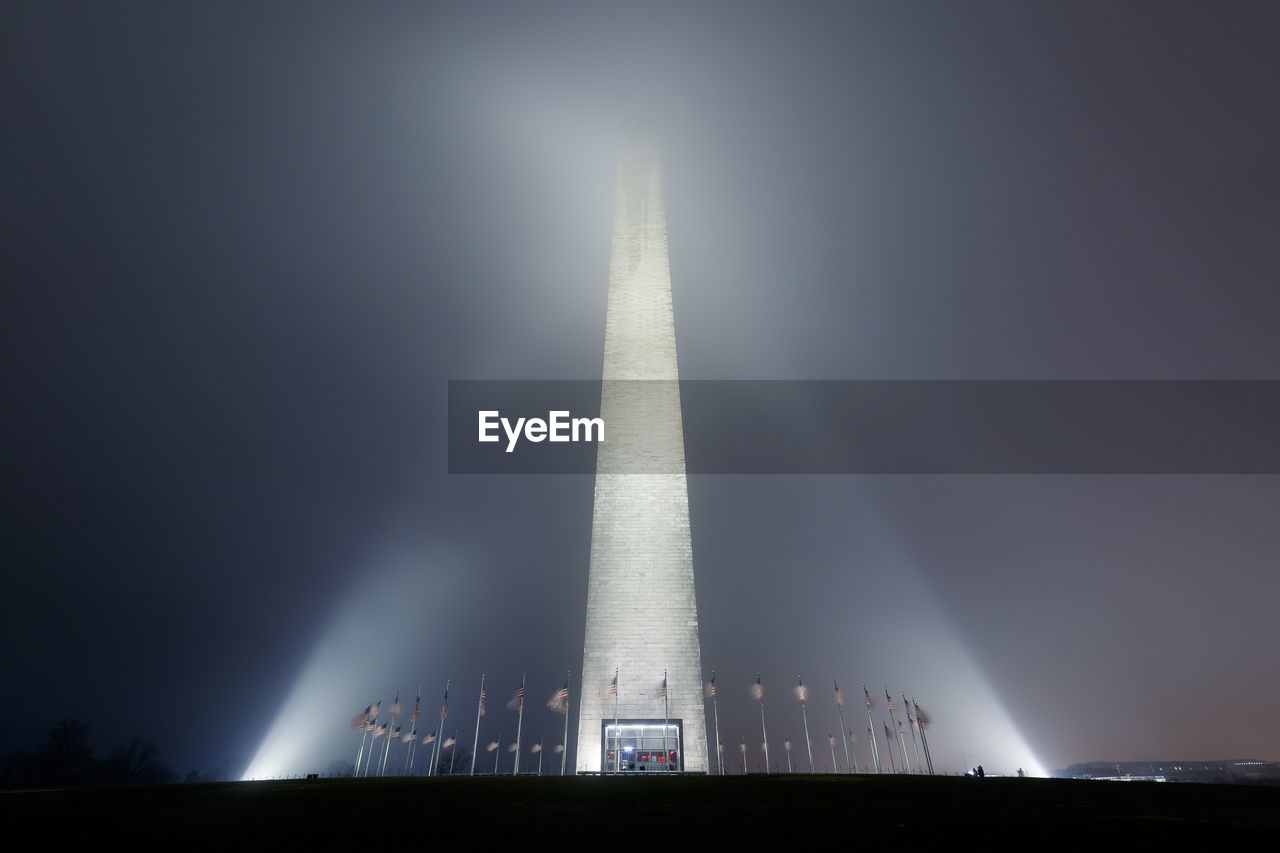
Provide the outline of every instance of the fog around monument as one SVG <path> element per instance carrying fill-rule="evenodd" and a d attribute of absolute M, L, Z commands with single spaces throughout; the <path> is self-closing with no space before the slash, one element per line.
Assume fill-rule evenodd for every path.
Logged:
<path fill-rule="evenodd" d="M 469 744 L 481 672 L 491 683 L 485 733 L 515 726 L 503 705 L 527 669 L 533 729 L 553 743 L 560 721 L 542 703 L 581 662 L 592 501 L 591 477 L 449 477 L 445 472 L 445 389 L 448 379 L 592 379 L 600 377 L 619 126 L 638 113 L 660 127 L 680 375 L 716 379 L 1276 379 L 1280 119 L 1272 105 L 1274 13 L 1263 4 L 841 4 L 559 5 L 277 4 L 262 7 L 41 3 L 0 12 L 7 122 L 4 277 L 15 291 L 5 315 L 7 648 L 3 746 L 26 749 L 57 718 L 88 719 L 105 746 L 144 734 L 179 772 L 261 759 L 264 774 L 312 771 L 356 754 L 349 719 L 376 694 L 422 690 L 429 716 L 451 678 L 449 724 Z M 718 673 L 722 733 L 731 769 L 743 735 L 757 763 L 760 721 L 746 688 L 762 671 L 771 740 L 800 731 L 794 677 L 811 684 L 815 755 L 835 721 L 827 686 L 838 678 L 856 720 L 861 684 L 916 696 L 933 717 L 930 740 L 939 769 L 1053 767 L 1095 759 L 1280 757 L 1268 720 L 1280 713 L 1274 670 L 1278 483 L 1274 476 L 924 476 L 690 477 L 689 496 L 703 666 Z M 814 444 L 839 441 L 815 425 Z"/>

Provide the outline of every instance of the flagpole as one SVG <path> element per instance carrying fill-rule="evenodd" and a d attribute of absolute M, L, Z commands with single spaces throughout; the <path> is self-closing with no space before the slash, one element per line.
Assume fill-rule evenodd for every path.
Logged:
<path fill-rule="evenodd" d="M 447 679 L 442 701 L 442 705 L 440 719 L 436 733 L 437 737 L 434 746 L 432 757 L 432 764 L 429 770 L 429 776 L 437 775 L 438 764 L 441 748 L 441 744 L 444 738 L 443 733 L 444 722 L 447 715 L 447 696 L 449 687 L 451 683 L 451 679 Z"/>
<path fill-rule="evenodd" d="M 375 728 L 373 735 L 374 744 L 370 748 L 366 761 L 364 777 L 368 779 L 371 769 L 371 764 L 374 759 L 374 754 L 376 750 L 376 739 L 378 735 L 378 729 Z M 385 723 L 382 725 L 385 727 Z"/>
<path fill-rule="evenodd" d="M 709 742 L 710 734 L 705 727 L 705 705 L 704 708 L 704 720 L 704 753 L 706 757 L 707 765 L 706 775 L 711 775 L 710 764 L 710 755 Z"/>
<path fill-rule="evenodd" d="M 525 685 L 526 673 L 522 673 L 522 680 L 518 702 L 518 724 L 516 740 L 515 760 L 513 771 L 513 776 L 517 776 L 520 760 L 520 749 Z"/>
<path fill-rule="evenodd" d="M 886 719 L 883 723 L 884 733 L 887 743 L 889 756 L 891 761 L 891 767 L 895 776 L 898 772 L 892 749 L 893 745 L 893 740 L 890 729 L 889 723 Z"/>
<path fill-rule="evenodd" d="M 868 738 L 877 775 L 882 773 L 882 768 L 879 757 L 876 743 L 871 710 L 873 704 L 874 703 L 864 681 L 863 685 L 867 711 L 868 731 Z"/>
<path fill-rule="evenodd" d="M 927 742 L 927 737 L 925 732 L 926 724 L 921 718 L 921 713 L 917 702 L 913 696 L 912 703 L 915 709 L 917 722 L 920 732 L 922 744 L 924 748 L 926 761 L 930 775 L 935 775 Z"/>
<path fill-rule="evenodd" d="M 501 732 L 499 732 L 495 742 L 497 745 L 495 749 L 495 764 L 493 774 L 496 776 L 498 772 L 498 765 L 501 749 Z"/>
<path fill-rule="evenodd" d="M 366 759 L 365 779 L 369 777 L 371 770 L 371 764 L 375 757 L 376 746 L 372 746 Z M 376 738 L 379 736 L 378 729 L 375 729 L 373 739 L 376 743 Z M 384 723 L 379 728 L 385 732 L 387 725 L 388 724 Z"/>
<path fill-rule="evenodd" d="M 365 740 L 369 733 L 368 726 L 367 710 L 363 725 L 361 726 L 362 734 L 362 738 L 355 765 L 353 772 L 353 778 L 358 778 L 359 774 L 359 767 L 362 760 Z M 368 707 L 371 710 L 373 706 L 373 699 L 372 696 Z"/>
<path fill-rule="evenodd" d="M 358 752 L 355 767 L 353 770 L 353 778 L 357 776 L 358 768 L 362 760 L 365 740 L 368 735 L 366 728 L 362 725 L 362 740 Z"/>
<path fill-rule="evenodd" d="M 391 711 L 391 716 L 388 728 L 388 739 L 384 749 L 384 755 L 380 767 L 379 777 L 385 776 L 385 769 L 389 753 L 391 738 L 394 737 L 395 721 L 399 711 L 398 692 L 398 687 Z"/>
<path fill-rule="evenodd" d="M 565 709 L 564 713 L 565 719 L 563 740 L 562 742 L 563 746 L 560 773 L 561 776 L 565 775 L 567 759 L 567 741 L 568 731 L 569 709 L 568 684 L 571 677 L 571 668 L 566 675 Z"/>
<path fill-rule="evenodd" d="M 618 693 L 622 693 L 622 685 L 618 683 L 618 678 L 623 672 L 615 666 L 613 672 L 613 774 L 617 775 L 622 765 L 622 730 L 618 725 Z"/>
<path fill-rule="evenodd" d="M 450 775 L 454 775 L 454 768 L 456 763 L 457 741 L 457 731 L 455 728 L 455 734 L 453 738 L 453 743 L 451 747 L 453 751 L 451 752 Z"/>
<path fill-rule="evenodd" d="M 845 736 L 846 728 L 843 716 L 843 697 L 839 689 L 837 682 L 833 679 L 835 702 L 837 708 L 846 759 L 846 772 L 850 773 L 854 773 L 853 766 L 850 761 L 849 742 Z"/>
<path fill-rule="evenodd" d="M 393 715 L 388 731 L 387 741 L 384 747 L 384 756 L 380 764 L 379 777 L 384 777 L 389 755 L 390 744 L 396 737 L 394 724 L 395 718 Z"/>
<path fill-rule="evenodd" d="M 763 688 L 761 682 L 760 672 L 757 673 L 756 691 L 760 706 L 762 729 L 762 741 L 765 760 L 765 771 L 766 775 L 770 773 L 769 759 L 767 741 L 767 733 L 765 725 L 765 711 L 763 699 Z"/>
<path fill-rule="evenodd" d="M 389 748 L 391 740 L 394 735 L 394 726 L 396 718 L 398 714 L 398 687 L 391 708 L 391 715 L 388 723 L 387 738 L 384 748 L 384 755 L 380 763 L 379 777 L 384 776 L 386 760 L 389 754 Z"/>
<path fill-rule="evenodd" d="M 540 778 L 541 775 L 543 758 L 542 751 L 542 738 L 540 737 L 538 744 L 538 750 L 539 760 L 537 774 Z"/>
<path fill-rule="evenodd" d="M 807 704 L 806 699 L 801 699 L 802 716 L 806 738 L 806 744 L 810 766 L 810 770 L 811 774 L 815 773 L 815 768 L 812 753 L 811 740 L 807 723 Z M 798 677 L 798 687 L 800 696 L 807 697 L 807 690 L 804 686 L 802 678 Z"/>
<path fill-rule="evenodd" d="M 911 732 L 913 743 L 913 748 L 916 759 L 917 772 L 919 772 L 922 766 L 920 758 L 920 752 L 915 732 L 915 722 L 911 714 L 911 706 L 908 702 L 904 693 L 902 694 L 904 710 L 907 717 L 907 725 Z"/>
<path fill-rule="evenodd" d="M 370 741 L 370 746 L 369 753 L 365 760 L 365 768 L 364 777 L 367 778 L 374 750 L 374 745 L 376 741 L 376 727 L 377 715 L 380 711 L 381 700 L 384 694 L 380 693 L 376 704 L 374 713 L 370 721 L 374 726 L 370 733 L 375 735 Z M 359 768 L 357 768 L 357 775 L 359 775 Z"/>
<path fill-rule="evenodd" d="M 469 775 L 474 776 L 476 758 L 476 754 L 478 747 L 478 735 L 480 719 L 483 713 L 484 701 L 484 692 L 485 674 L 482 673 L 482 679 L 480 697 L 477 708 L 475 735 L 473 741 L 473 750 L 471 760 L 471 765 Z"/>
<path fill-rule="evenodd" d="M 664 742 L 664 765 L 670 772 L 670 753 L 667 733 L 667 729 L 669 718 L 669 708 L 667 695 L 668 691 L 668 686 L 667 682 L 668 672 L 664 667 L 664 677 L 662 687 L 662 693 L 664 704 L 664 724 L 663 728 Z"/>
<path fill-rule="evenodd" d="M 392 739 L 396 734 L 396 717 L 399 716 L 399 688 L 396 688 L 396 697 L 392 702 L 392 717 L 387 725 L 387 743 L 383 748 L 383 762 L 378 767 L 378 775 L 383 776 L 387 775 L 387 759 L 392 753 Z"/>
<path fill-rule="evenodd" d="M 411 738 L 406 757 L 406 762 L 404 774 L 408 775 L 412 766 L 413 757 L 416 755 L 417 737 L 416 731 L 417 720 L 420 714 L 421 702 L 421 694 L 422 684 L 420 683 L 415 700 L 415 707 L 412 716 L 410 734 Z"/>
<path fill-rule="evenodd" d="M 885 690 L 889 713 L 896 732 L 902 760 L 904 768 L 904 772 L 909 773 L 911 772 L 905 749 L 905 740 L 903 736 L 901 724 L 896 717 L 896 704 L 892 699 L 886 687 Z"/>
<path fill-rule="evenodd" d="M 718 723 L 718 698 L 715 689 L 715 670 L 713 670 L 710 684 L 711 686 L 711 696 L 713 703 L 713 714 L 715 729 L 715 737 L 717 744 L 717 766 L 719 775 L 725 775 L 723 760 L 723 751 Z"/>

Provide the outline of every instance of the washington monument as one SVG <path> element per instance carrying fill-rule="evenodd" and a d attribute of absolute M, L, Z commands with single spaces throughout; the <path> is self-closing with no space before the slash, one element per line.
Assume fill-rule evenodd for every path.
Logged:
<path fill-rule="evenodd" d="M 657 141 L 653 133 L 637 127 L 628 134 L 618 170 L 607 307 L 601 414 L 610 432 L 597 455 L 576 771 L 613 773 L 708 772 L 708 761 L 681 412 L 664 202 Z"/>

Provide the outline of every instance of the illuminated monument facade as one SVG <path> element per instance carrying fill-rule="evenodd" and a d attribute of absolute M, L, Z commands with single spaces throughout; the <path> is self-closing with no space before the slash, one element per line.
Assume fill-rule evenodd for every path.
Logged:
<path fill-rule="evenodd" d="M 577 752 L 577 772 L 708 772 L 708 760 L 675 337 L 663 193 L 656 137 L 637 129 L 625 143 L 618 174 L 607 311 L 601 413 L 606 425 L 606 440 L 598 447 Z"/>

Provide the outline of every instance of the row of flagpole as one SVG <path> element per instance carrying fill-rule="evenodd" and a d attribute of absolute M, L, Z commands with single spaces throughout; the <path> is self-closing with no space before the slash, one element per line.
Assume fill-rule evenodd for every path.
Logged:
<path fill-rule="evenodd" d="M 395 722 L 400 712 L 398 689 L 391 706 L 389 721 L 379 725 L 377 721 L 381 708 L 381 696 L 353 718 L 352 727 L 363 732 L 353 775 L 368 777 L 376 761 L 378 777 L 385 775 L 392 741 L 397 739 L 408 745 L 403 773 L 411 774 L 417 754 L 422 687 L 420 683 L 408 731 L 403 734 Z M 901 707 L 885 688 L 886 706 L 894 727 L 886 720 L 882 721 L 890 772 L 898 773 L 898 760 L 894 755 L 895 740 L 904 773 L 934 772 L 925 731 L 929 719 L 913 698 L 909 702 L 903 692 Z M 457 737 L 443 738 L 451 681 L 446 681 L 437 728 L 421 738 L 421 744 L 433 746 L 426 775 L 437 775 L 443 750 L 452 748 L 449 773 L 453 774 Z M 560 774 L 565 775 L 568 749 L 569 676 L 568 672 L 563 687 L 554 693 L 546 705 L 565 717 L 563 741 L 554 748 L 561 756 Z M 844 698 L 837 682 L 833 681 L 834 700 L 842 734 L 846 772 L 858 773 L 857 756 L 849 750 L 857 738 L 843 717 Z M 507 708 L 517 712 L 516 740 L 508 747 L 515 755 L 512 775 L 519 774 L 526 682 L 525 673 Z M 704 687 L 704 696 L 712 702 L 718 774 L 725 774 L 724 754 L 719 725 L 715 670 Z M 816 772 L 807 715 L 810 693 L 801 676 L 792 690 L 801 707 L 809 772 Z M 863 682 L 866 706 L 868 745 L 876 773 L 886 772 L 876 740 L 872 710 L 876 702 Z M 765 772 L 770 770 L 763 684 L 759 672 L 748 693 L 759 703 Z M 486 714 L 486 675 L 482 673 L 469 775 L 475 776 L 481 718 Z M 668 750 L 667 733 L 669 718 L 668 677 L 665 669 L 659 693 L 664 705 L 664 753 Z M 621 737 L 618 722 L 618 670 L 605 692 L 615 700 L 615 737 Z M 494 773 L 498 773 L 501 733 L 485 749 L 495 752 Z M 790 735 L 783 733 L 788 772 L 793 772 Z M 834 734 L 827 730 L 833 769 L 838 770 Z M 910 731 L 916 767 L 911 767 L 904 739 Z M 748 772 L 745 735 L 740 740 L 743 773 Z M 542 771 L 541 738 L 530 751 L 539 754 L 538 775 Z M 376 740 L 386 735 L 380 760 L 376 755 Z M 906 713 L 906 725 L 896 715 L 901 708 Z M 620 754 L 620 742 L 615 745 L 615 754 Z"/>
<path fill-rule="evenodd" d="M 894 725 L 891 730 L 888 720 L 884 721 L 884 734 L 888 750 L 889 763 L 893 773 L 898 773 L 898 764 L 893 754 L 895 731 L 903 772 L 935 774 L 925 732 L 929 719 L 913 697 L 909 702 L 903 692 L 901 707 L 885 687 L 886 706 Z M 857 741 L 854 732 L 846 727 L 843 714 L 844 698 L 837 682 L 833 680 L 834 703 L 837 711 L 848 773 L 858 773 L 856 752 L 850 753 L 850 745 Z M 802 678 L 798 676 L 793 693 L 800 704 L 810 773 L 816 773 L 807 714 L 810 693 Z M 758 672 L 757 679 L 749 688 L 749 695 L 759 703 L 765 774 L 769 773 L 770 766 L 763 683 Z M 872 711 L 875 701 L 864 682 L 863 686 L 867 713 L 867 738 L 876 774 L 885 772 L 876 741 Z M 717 693 L 713 669 L 711 680 L 705 684 L 705 696 L 712 701 L 716 740 L 717 772 L 722 776 L 725 772 L 723 749 L 719 729 Z M 916 763 L 914 771 L 908 759 L 904 737 L 910 731 Z M 794 772 L 791 756 L 791 739 L 784 731 L 784 743 L 788 772 Z M 828 740 L 833 770 L 838 771 L 835 749 L 835 736 L 828 729 Z M 745 734 L 739 744 L 743 774 L 748 772 Z M 906 712 L 907 724 L 902 723 L 896 715 L 900 708 Z M 923 747 L 923 763 L 920 754 Z"/>
<path fill-rule="evenodd" d="M 352 728 L 363 732 L 352 775 L 358 777 L 385 776 L 392 741 L 397 740 L 408 745 L 403 773 L 407 775 L 412 773 L 419 742 L 424 746 L 432 746 L 427 771 L 428 776 L 437 775 L 443 750 L 452 748 L 449 772 L 453 773 L 456 754 L 457 733 L 447 739 L 442 736 L 448 712 L 448 695 L 452 680 L 447 680 L 442 698 L 438 727 L 419 739 L 422 685 L 419 685 L 408 731 L 401 734 L 401 727 L 395 724 L 400 713 L 399 690 L 395 694 L 388 722 L 378 723 L 382 700 L 380 696 L 352 719 Z M 564 686 L 553 694 L 548 703 L 548 708 L 565 716 L 564 741 L 555 747 L 561 757 L 560 775 L 566 772 L 569 699 L 568 684 L 571 673 L 567 673 Z M 517 734 L 509 749 L 516 754 L 512 776 L 519 773 L 526 681 L 523 673 L 520 685 L 508 704 L 509 709 L 517 711 Z M 475 775 L 480 722 L 486 711 L 486 675 L 482 673 L 469 775 Z M 500 734 L 485 749 L 495 752 L 494 774 L 498 773 Z M 539 755 L 538 774 L 542 772 L 542 739 L 530 751 Z M 380 758 L 376 755 L 376 741 L 384 735 L 387 739 Z M 376 765 L 376 772 L 370 769 Z"/>

